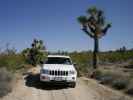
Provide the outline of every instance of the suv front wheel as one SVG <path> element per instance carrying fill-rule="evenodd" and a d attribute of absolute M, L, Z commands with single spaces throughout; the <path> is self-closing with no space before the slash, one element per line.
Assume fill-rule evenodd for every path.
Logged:
<path fill-rule="evenodd" d="M 71 89 L 72 88 L 75 88 L 76 86 L 76 82 L 74 82 L 70 84 Z"/>

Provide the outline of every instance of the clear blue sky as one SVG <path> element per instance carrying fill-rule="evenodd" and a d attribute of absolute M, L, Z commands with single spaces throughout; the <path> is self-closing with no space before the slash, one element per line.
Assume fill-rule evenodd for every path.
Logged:
<path fill-rule="evenodd" d="M 133 46 L 133 0 L 0 0 L 0 48 L 5 48 L 6 43 L 10 43 L 10 45 L 15 47 L 18 51 L 22 50 L 23 48 L 30 47 L 30 44 L 34 38 L 42 39 L 45 43 L 47 49 L 51 51 L 62 50 L 74 51 L 75 50 L 79 51 L 84 50 L 93 49 L 93 40 L 87 36 L 80 30 L 80 26 L 76 19 L 78 15 L 84 15 L 87 8 L 94 5 L 104 10 L 105 11 L 105 15 L 108 21 L 112 22 L 112 28 L 109 30 L 107 35 L 100 40 L 100 50 L 107 50 L 119 48 L 123 46 L 125 46 L 128 48 L 132 48 Z"/>

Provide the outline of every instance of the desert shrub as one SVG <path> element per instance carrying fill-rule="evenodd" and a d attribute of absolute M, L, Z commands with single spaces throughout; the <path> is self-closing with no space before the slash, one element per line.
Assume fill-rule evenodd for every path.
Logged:
<path fill-rule="evenodd" d="M 117 51 L 114 51 L 110 52 L 100 52 L 98 56 L 99 56 L 99 62 L 102 63 L 110 63 L 121 62 L 131 59 L 133 59 L 133 51 L 129 51 L 121 52 Z M 81 52 L 73 52 L 68 54 L 71 56 L 72 60 L 78 63 L 87 63 L 85 62 L 90 63 L 92 63 L 92 52 L 88 51 L 88 52 L 83 51 Z"/>
<path fill-rule="evenodd" d="M 118 63 L 131 59 L 133 59 L 133 51 L 120 52 L 116 51 L 111 51 L 113 52 L 100 52 L 99 55 L 99 64 L 103 65 L 102 64 L 114 63 Z M 89 51 L 87 52 L 83 51 L 81 52 L 72 52 L 68 54 L 71 56 L 73 62 L 74 62 L 79 66 L 77 67 L 81 70 L 79 71 L 83 73 L 85 72 L 85 74 L 87 70 L 86 69 L 87 66 L 89 70 L 88 71 L 90 70 L 90 66 L 92 69 L 92 61 L 93 63 L 92 59 L 93 61 L 92 57 L 93 53 Z"/>
<path fill-rule="evenodd" d="M 91 66 L 91 54 L 88 54 L 88 52 L 84 52 L 80 53 L 76 52 L 71 53 L 69 54 L 71 57 L 73 62 L 76 63 L 76 68 L 78 72 L 78 76 L 87 76 L 89 73 Z"/>
<path fill-rule="evenodd" d="M 130 63 L 130 66 L 131 64 L 133 68 L 133 59 Z"/>
<path fill-rule="evenodd" d="M 130 95 L 133 95 L 133 79 L 131 80 L 130 81 L 126 91 L 125 92 Z"/>
<path fill-rule="evenodd" d="M 12 73 L 8 71 L 3 67 L 4 68 L 0 68 L 0 97 L 2 97 L 6 95 L 10 92 L 11 92 L 12 88 L 13 74 Z"/>
<path fill-rule="evenodd" d="M 111 84 L 113 80 L 113 77 L 108 75 L 106 76 L 107 75 L 103 76 L 100 80 L 100 83 L 103 84 Z"/>
<path fill-rule="evenodd" d="M 112 52 L 103 52 L 99 54 L 100 61 L 103 62 L 111 62 L 109 63 L 121 62 L 131 59 L 133 59 L 133 51 L 126 51 L 124 52 L 114 51 Z"/>
<path fill-rule="evenodd" d="M 100 81 L 101 84 L 111 84 L 111 83 L 115 78 L 114 74 L 110 71 L 98 70 L 97 69 L 96 73 L 95 77 L 96 76 L 95 78 Z"/>
<path fill-rule="evenodd" d="M 88 74 L 89 70 L 89 69 L 88 65 L 84 64 L 80 65 L 76 65 L 76 69 L 78 74 L 78 76 L 88 76 L 89 72 Z"/>
<path fill-rule="evenodd" d="M 129 78 L 126 77 L 126 75 L 124 75 L 121 73 L 120 73 L 113 71 L 105 70 L 99 69 L 101 70 L 97 70 L 96 73 L 96 77 L 95 78 L 100 81 L 101 84 L 106 84 L 111 86 L 116 89 L 122 89 L 126 88 L 129 82 Z"/>
<path fill-rule="evenodd" d="M 0 54 L 0 67 L 4 67 L 3 66 L 7 68 L 8 70 L 13 71 L 13 72 L 22 68 L 23 68 L 23 65 L 26 64 L 25 58 L 20 54 L 9 54 L 11 55 L 4 54 Z"/>
<path fill-rule="evenodd" d="M 98 80 L 100 80 L 103 74 L 101 70 L 96 70 L 95 73 L 95 78 Z"/>
<path fill-rule="evenodd" d="M 117 79 L 112 82 L 112 87 L 119 90 L 122 89 L 124 89 L 128 86 L 129 80 L 123 77 L 122 77 L 118 79 Z"/>

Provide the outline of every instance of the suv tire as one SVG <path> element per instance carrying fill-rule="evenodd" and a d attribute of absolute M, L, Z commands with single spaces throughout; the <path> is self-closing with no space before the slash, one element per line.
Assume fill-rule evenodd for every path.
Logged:
<path fill-rule="evenodd" d="M 76 86 L 76 82 L 74 82 L 70 84 L 71 89 L 72 88 L 75 88 Z"/>

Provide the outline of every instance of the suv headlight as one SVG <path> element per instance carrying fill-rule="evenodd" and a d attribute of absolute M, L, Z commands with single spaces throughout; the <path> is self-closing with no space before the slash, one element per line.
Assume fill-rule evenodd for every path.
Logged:
<path fill-rule="evenodd" d="M 69 74 L 73 75 L 74 73 L 75 75 L 75 71 L 69 71 Z"/>
<path fill-rule="evenodd" d="M 44 74 L 49 74 L 49 71 L 45 69 L 42 69 L 41 73 L 42 72 Z"/>

